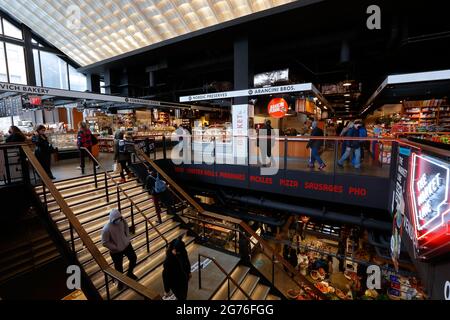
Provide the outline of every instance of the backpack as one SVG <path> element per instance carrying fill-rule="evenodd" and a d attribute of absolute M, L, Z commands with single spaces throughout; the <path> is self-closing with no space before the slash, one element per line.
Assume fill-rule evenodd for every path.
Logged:
<path fill-rule="evenodd" d="M 159 175 L 159 173 L 155 179 L 155 184 L 154 191 L 157 193 L 161 193 L 167 190 L 166 182 L 164 180 L 160 179 Z"/>
<path fill-rule="evenodd" d="M 134 147 L 133 143 L 130 142 L 122 139 L 118 141 L 118 145 L 119 153 L 130 153 L 133 151 Z"/>
<path fill-rule="evenodd" d="M 147 176 L 145 186 L 146 190 L 151 192 L 151 194 L 158 194 L 163 192 L 166 191 L 167 187 L 166 183 L 164 180 L 160 179 L 159 174 L 158 174 L 156 178 L 151 175 L 149 175 Z M 151 182 L 150 179 L 153 179 L 154 181 L 154 186 Z"/>

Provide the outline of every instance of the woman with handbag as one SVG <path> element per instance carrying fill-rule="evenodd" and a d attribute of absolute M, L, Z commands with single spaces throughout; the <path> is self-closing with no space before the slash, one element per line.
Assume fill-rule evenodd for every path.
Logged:
<path fill-rule="evenodd" d="M 48 175 L 50 179 L 57 179 L 53 175 L 51 171 L 51 155 L 56 149 L 50 144 L 46 135 L 45 136 L 46 129 L 44 125 L 39 125 L 36 129 L 35 135 L 32 137 L 32 141 L 35 145 L 35 155 L 41 165 Z"/>

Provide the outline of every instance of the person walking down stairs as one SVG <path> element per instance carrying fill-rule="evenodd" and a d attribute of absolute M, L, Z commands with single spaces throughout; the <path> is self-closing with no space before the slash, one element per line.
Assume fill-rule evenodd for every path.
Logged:
<path fill-rule="evenodd" d="M 128 225 L 118 209 L 112 209 L 109 216 L 109 221 L 103 228 L 101 237 L 103 246 L 109 249 L 112 260 L 113 260 L 115 269 L 123 274 L 123 257 L 126 256 L 129 261 L 129 266 L 127 276 L 135 280 L 139 279 L 134 275 L 133 271 L 136 265 L 137 257 L 133 248 L 130 242 Z M 119 282 L 118 286 L 118 290 L 123 290 L 123 284 Z"/>
<path fill-rule="evenodd" d="M 191 277 L 191 266 L 187 254 L 184 243 L 181 238 L 177 238 L 170 243 L 166 252 L 166 258 L 163 264 L 164 269 L 162 274 L 165 294 L 163 298 L 167 299 L 170 295 L 170 290 L 175 295 L 176 299 L 182 301 L 186 300 L 188 291 L 188 283 Z"/>

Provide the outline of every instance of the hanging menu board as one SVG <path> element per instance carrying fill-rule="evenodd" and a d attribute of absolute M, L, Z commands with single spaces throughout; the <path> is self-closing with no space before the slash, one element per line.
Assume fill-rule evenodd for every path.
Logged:
<path fill-rule="evenodd" d="M 22 103 L 21 98 L 19 95 L 18 97 L 14 97 L 6 98 L 2 100 L 0 100 L 0 117 L 5 117 L 22 115 Z"/>

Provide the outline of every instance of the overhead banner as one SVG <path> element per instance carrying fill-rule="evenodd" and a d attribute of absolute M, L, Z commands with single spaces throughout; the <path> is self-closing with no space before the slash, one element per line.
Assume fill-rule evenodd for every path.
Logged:
<path fill-rule="evenodd" d="M 76 99 L 97 100 L 101 101 L 114 102 L 128 104 L 142 105 L 157 106 L 161 105 L 160 101 L 156 101 L 143 99 L 123 97 L 92 93 L 49 88 L 7 83 L 3 82 L 0 82 L 0 91 L 7 92 L 16 92 L 25 94 L 40 95 L 51 96 L 64 97 Z"/>
<path fill-rule="evenodd" d="M 280 70 L 256 74 L 254 77 L 254 86 L 260 87 L 261 86 L 268 85 L 272 85 L 278 82 L 289 81 L 289 69 L 283 69 L 285 70 Z"/>
<path fill-rule="evenodd" d="M 230 91 L 202 94 L 197 95 L 185 96 L 181 96 L 179 99 L 180 102 L 187 102 L 207 100 L 222 99 L 238 97 L 251 96 L 264 95 L 284 93 L 296 92 L 309 91 L 313 91 L 314 87 L 312 83 L 304 83 L 302 84 L 296 84 L 280 86 L 260 88 L 244 89 L 245 90 Z"/>

